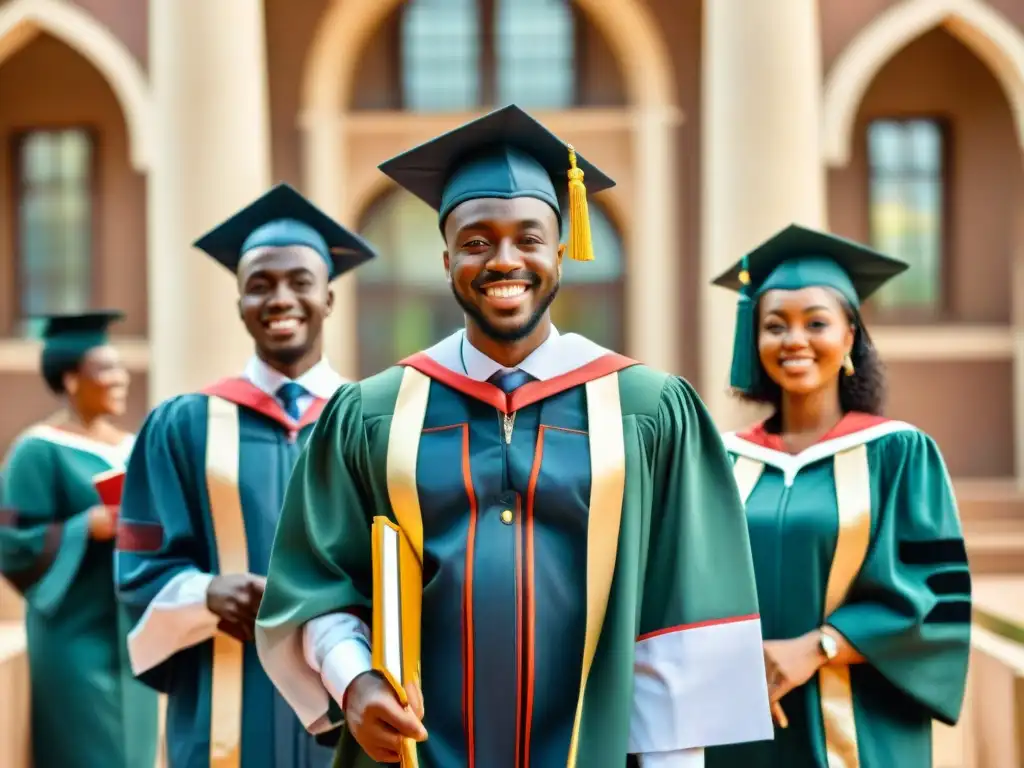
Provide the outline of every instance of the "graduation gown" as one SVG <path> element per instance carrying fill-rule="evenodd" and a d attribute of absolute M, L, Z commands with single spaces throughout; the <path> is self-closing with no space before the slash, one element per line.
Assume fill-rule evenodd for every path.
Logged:
<path fill-rule="evenodd" d="M 136 681 L 132 675 L 125 641 L 131 624 L 116 600 L 114 586 L 114 543 L 89 539 L 88 510 L 102 503 L 92 481 L 97 474 L 124 466 L 131 440 L 116 448 L 48 425 L 35 425 L 17 438 L 6 460 L 0 521 L 0 571 L 24 597 L 31 686 L 32 753 L 35 768 L 141 768 L 154 765 L 157 749 L 157 695 Z"/>
<path fill-rule="evenodd" d="M 433 348 L 362 382 L 344 386 L 328 405 L 296 466 L 285 501 L 257 627 L 257 644 L 266 670 L 309 728 L 316 730 L 331 720 L 328 670 L 315 671 L 303 656 L 301 634 L 308 621 L 344 610 L 365 617 L 371 606 L 371 518 L 390 517 L 410 538 L 423 566 L 421 675 L 428 739 L 417 747 L 421 767 L 623 766 L 628 753 L 676 753 L 719 743 L 771 737 L 757 606 L 746 527 L 727 456 L 703 404 L 686 381 L 645 367 L 571 334 L 543 344 L 544 365 L 531 370 L 532 355 L 520 367 L 540 378 L 506 395 L 500 388 L 459 373 L 464 341 L 462 330 Z M 371 765 L 354 740 L 345 733 L 336 766 Z"/>
<path fill-rule="evenodd" d="M 323 768 L 331 763 L 332 749 L 317 743 L 277 694 L 260 665 L 254 645 L 244 645 L 217 630 L 218 618 L 206 608 L 206 588 L 214 574 L 247 572 L 265 576 L 284 489 L 302 445 L 326 400 L 317 398 L 297 423 L 286 415 L 275 399 L 243 377 L 224 380 L 201 393 L 175 397 L 153 409 L 143 426 L 127 474 L 118 543 L 118 590 L 136 624 L 129 641 L 134 669 L 143 682 L 168 695 L 166 732 L 169 768 Z"/>
<path fill-rule="evenodd" d="M 789 729 L 776 731 L 775 741 L 709 750 L 707 768 L 924 768 L 932 766 L 932 720 L 955 724 L 962 706 L 970 642 L 971 585 L 964 543 L 951 484 L 939 450 L 931 438 L 908 424 L 852 412 L 824 439 L 795 456 L 784 452 L 778 437 L 760 427 L 747 433 L 727 435 L 724 441 L 736 461 L 736 477 L 747 508 L 765 639 L 790 639 L 826 623 L 839 631 L 867 661 L 848 667 L 825 666 L 812 680 L 780 700 L 789 720 Z"/>

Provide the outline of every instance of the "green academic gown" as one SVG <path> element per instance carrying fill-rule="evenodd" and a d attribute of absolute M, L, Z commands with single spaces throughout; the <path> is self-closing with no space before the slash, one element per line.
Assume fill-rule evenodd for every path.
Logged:
<path fill-rule="evenodd" d="M 725 450 L 702 403 L 686 381 L 636 364 L 569 333 L 547 352 L 551 373 L 510 393 L 458 372 L 462 331 L 433 348 L 365 381 L 344 386 L 327 406 L 296 466 L 286 495 L 257 626 L 257 643 L 265 669 L 308 727 L 315 728 L 330 714 L 325 686 L 303 658 L 298 634 L 314 618 L 340 611 L 366 616 L 371 607 L 371 519 L 385 515 L 407 534 L 423 565 L 421 683 L 429 738 L 417 748 L 421 767 L 622 766 L 630 753 L 667 752 L 771 736 L 756 597 L 746 526 Z M 371 765 L 346 733 L 335 765 Z"/>
<path fill-rule="evenodd" d="M 745 497 L 765 639 L 790 639 L 826 623 L 840 632 L 867 661 L 848 667 L 829 666 L 780 700 L 790 725 L 776 732 L 775 741 L 709 750 L 706 768 L 931 768 L 933 719 L 954 725 L 962 706 L 969 650 L 971 610 L 968 563 L 952 487 L 939 450 L 931 438 L 908 424 L 851 412 L 820 442 L 795 455 L 784 452 L 780 439 L 762 427 L 726 437 L 741 495 Z"/>
<path fill-rule="evenodd" d="M 123 467 L 132 442 L 116 448 L 44 424 L 26 430 L 15 442 L 5 465 L 3 496 L 5 509 L 0 520 L 0 571 L 26 598 L 25 614 L 31 682 L 32 751 L 35 768 L 144 768 L 155 765 L 157 742 L 157 697 L 132 676 L 126 644 L 130 623 L 114 597 L 114 541 L 100 542 L 88 538 L 88 510 L 101 502 L 93 483 L 95 474 Z"/>

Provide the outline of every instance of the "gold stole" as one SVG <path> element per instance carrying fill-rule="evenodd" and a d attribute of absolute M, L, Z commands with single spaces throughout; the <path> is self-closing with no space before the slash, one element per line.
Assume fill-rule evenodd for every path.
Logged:
<path fill-rule="evenodd" d="M 613 579 L 622 509 L 625 475 L 625 455 L 622 416 L 617 372 L 585 383 L 588 414 L 588 428 L 591 468 L 591 483 L 587 551 L 587 609 L 582 674 L 567 767 L 575 768 L 586 687 L 603 625 Z M 416 480 L 416 463 L 431 381 L 426 375 L 411 367 L 405 367 L 390 428 L 387 458 L 387 478 L 389 497 L 396 520 L 422 563 L 423 529 Z"/>
<path fill-rule="evenodd" d="M 389 499 L 400 532 L 405 538 L 420 569 L 423 561 L 423 526 L 416 479 L 418 452 L 428 401 L 431 379 L 414 368 L 406 367 L 401 381 L 389 432 L 386 466 L 386 476 Z M 403 637 L 403 668 L 411 671 L 420 669 L 418 636 L 414 638 Z M 413 743 L 403 740 L 400 768 L 418 768 L 418 755 Z M 402 605 L 403 625 L 410 616 L 407 603 Z M 381 638 L 374 636 L 374 651 L 379 656 Z M 374 588 L 375 600 L 381 587 L 375 573 Z M 375 603 L 374 609 L 375 625 L 378 619 L 379 605 Z M 403 568 L 405 575 L 411 575 L 416 568 Z M 392 681 L 393 685 L 402 685 L 406 681 Z M 418 610 L 422 608 L 420 603 L 414 606 Z M 417 586 L 422 593 L 422 582 Z"/>
<path fill-rule="evenodd" d="M 211 395 L 208 400 L 207 446 L 206 455 L 206 478 L 213 532 L 220 574 L 248 572 L 247 542 L 239 490 L 239 413 L 236 404 Z M 238 768 L 240 761 L 243 689 L 244 644 L 218 630 L 213 639 L 213 654 L 210 737 L 210 768 Z"/>
<path fill-rule="evenodd" d="M 823 622 L 843 603 L 866 558 L 871 536 L 871 487 L 866 445 L 862 444 L 836 454 L 833 459 L 838 515 L 837 539 L 826 588 Z M 828 768 L 860 768 L 849 666 L 828 665 L 819 669 L 818 678 Z M 734 465 L 734 474 L 742 501 L 746 503 L 763 471 L 764 463 L 739 455 Z"/>

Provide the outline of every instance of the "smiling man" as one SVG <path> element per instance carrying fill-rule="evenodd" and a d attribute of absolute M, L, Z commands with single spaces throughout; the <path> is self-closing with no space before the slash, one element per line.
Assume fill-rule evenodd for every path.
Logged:
<path fill-rule="evenodd" d="M 120 597 L 137 621 L 128 642 L 134 672 L 146 683 L 168 695 L 167 735 L 169 768 L 327 768 L 332 752 L 314 742 L 266 678 L 251 640 L 283 494 L 295 460 L 319 413 L 343 381 L 323 356 L 321 330 L 334 302 L 329 281 L 373 256 L 370 246 L 322 213 L 287 185 L 280 185 L 197 241 L 196 245 L 238 276 L 239 313 L 256 348 L 241 377 L 224 379 L 202 392 L 172 398 L 152 411 L 140 434 L 127 472 L 118 540 L 117 580 Z"/>
<path fill-rule="evenodd" d="M 256 630 L 260 658 L 277 687 L 312 731 L 331 726 L 340 707 L 346 726 L 338 765 L 353 766 L 396 761 L 402 737 L 413 738 L 420 768 L 492 768 L 624 766 L 628 755 L 639 755 L 643 768 L 691 768 L 702 765 L 704 746 L 772 738 L 752 566 L 744 516 L 727 455 L 705 408 L 687 383 L 552 327 L 549 310 L 558 290 L 566 246 L 558 243 L 562 216 L 568 216 L 570 257 L 592 259 L 584 183 L 597 192 L 614 182 L 521 110 L 511 105 L 384 163 L 382 171 L 437 209 L 444 242 L 443 273 L 466 316 L 465 329 L 370 379 L 343 387 L 327 407 L 298 462 L 287 494 Z M 371 670 L 368 618 L 373 606 L 371 520 L 385 516 L 402 530 L 422 564 L 421 686 L 410 685 L 412 707 L 403 708 L 384 677 Z"/>

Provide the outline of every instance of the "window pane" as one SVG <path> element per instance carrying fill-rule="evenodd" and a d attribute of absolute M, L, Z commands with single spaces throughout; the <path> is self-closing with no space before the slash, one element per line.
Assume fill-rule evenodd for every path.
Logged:
<path fill-rule="evenodd" d="M 413 111 L 457 111 L 475 108 L 480 103 L 480 32 L 477 0 L 410 0 L 402 9 L 401 36 L 403 102 L 406 109 Z"/>
<path fill-rule="evenodd" d="M 517 103 L 525 108 L 564 108 L 575 104 L 575 27 L 573 13 L 568 0 L 496 0 L 495 35 L 497 59 L 497 104 Z"/>
<path fill-rule="evenodd" d="M 23 137 L 18 146 L 20 174 L 18 193 L 18 251 L 20 286 L 20 308 L 22 316 L 87 310 L 91 302 L 92 212 L 92 141 L 83 130 L 35 131 Z M 37 332 L 39 322 L 26 322 L 22 330 L 30 334 Z"/>
<path fill-rule="evenodd" d="M 901 169 L 901 126 L 899 122 L 879 120 L 871 123 L 868 128 L 868 148 L 869 162 L 873 173 L 889 175 L 899 173 Z"/>
<path fill-rule="evenodd" d="M 378 249 L 379 256 L 356 271 L 358 283 L 359 353 L 361 377 L 376 373 L 408 355 L 429 346 L 463 326 L 463 316 L 444 277 L 442 259 L 444 244 L 439 232 L 436 212 L 413 195 L 400 189 L 389 193 L 369 209 L 360 225 L 360 233 Z M 623 253 L 618 231 L 601 209 L 592 203 L 590 209 L 596 261 L 585 263 L 564 259 L 562 285 L 552 310 L 553 320 L 562 332 L 580 332 L 599 344 L 621 351 L 625 335 L 623 325 Z"/>
<path fill-rule="evenodd" d="M 944 198 L 944 138 L 941 126 L 934 121 L 924 120 L 899 121 L 879 120 L 872 123 L 868 130 L 868 148 L 871 171 L 870 186 L 870 221 L 873 247 L 907 262 L 911 268 L 878 291 L 871 301 L 881 307 L 938 310 L 941 298 L 941 276 L 944 245 L 943 230 Z"/>
<path fill-rule="evenodd" d="M 624 282 L 624 257 L 621 240 L 616 227 L 599 206 L 590 200 L 590 220 L 595 259 L 591 262 L 580 262 L 567 257 L 563 259 L 562 285 L 558 297 L 552 306 L 552 319 L 560 331 L 580 333 L 595 342 L 612 350 L 623 352 L 625 343 Z M 562 225 L 562 241 L 568 240 L 568 217 L 564 215 Z"/>

